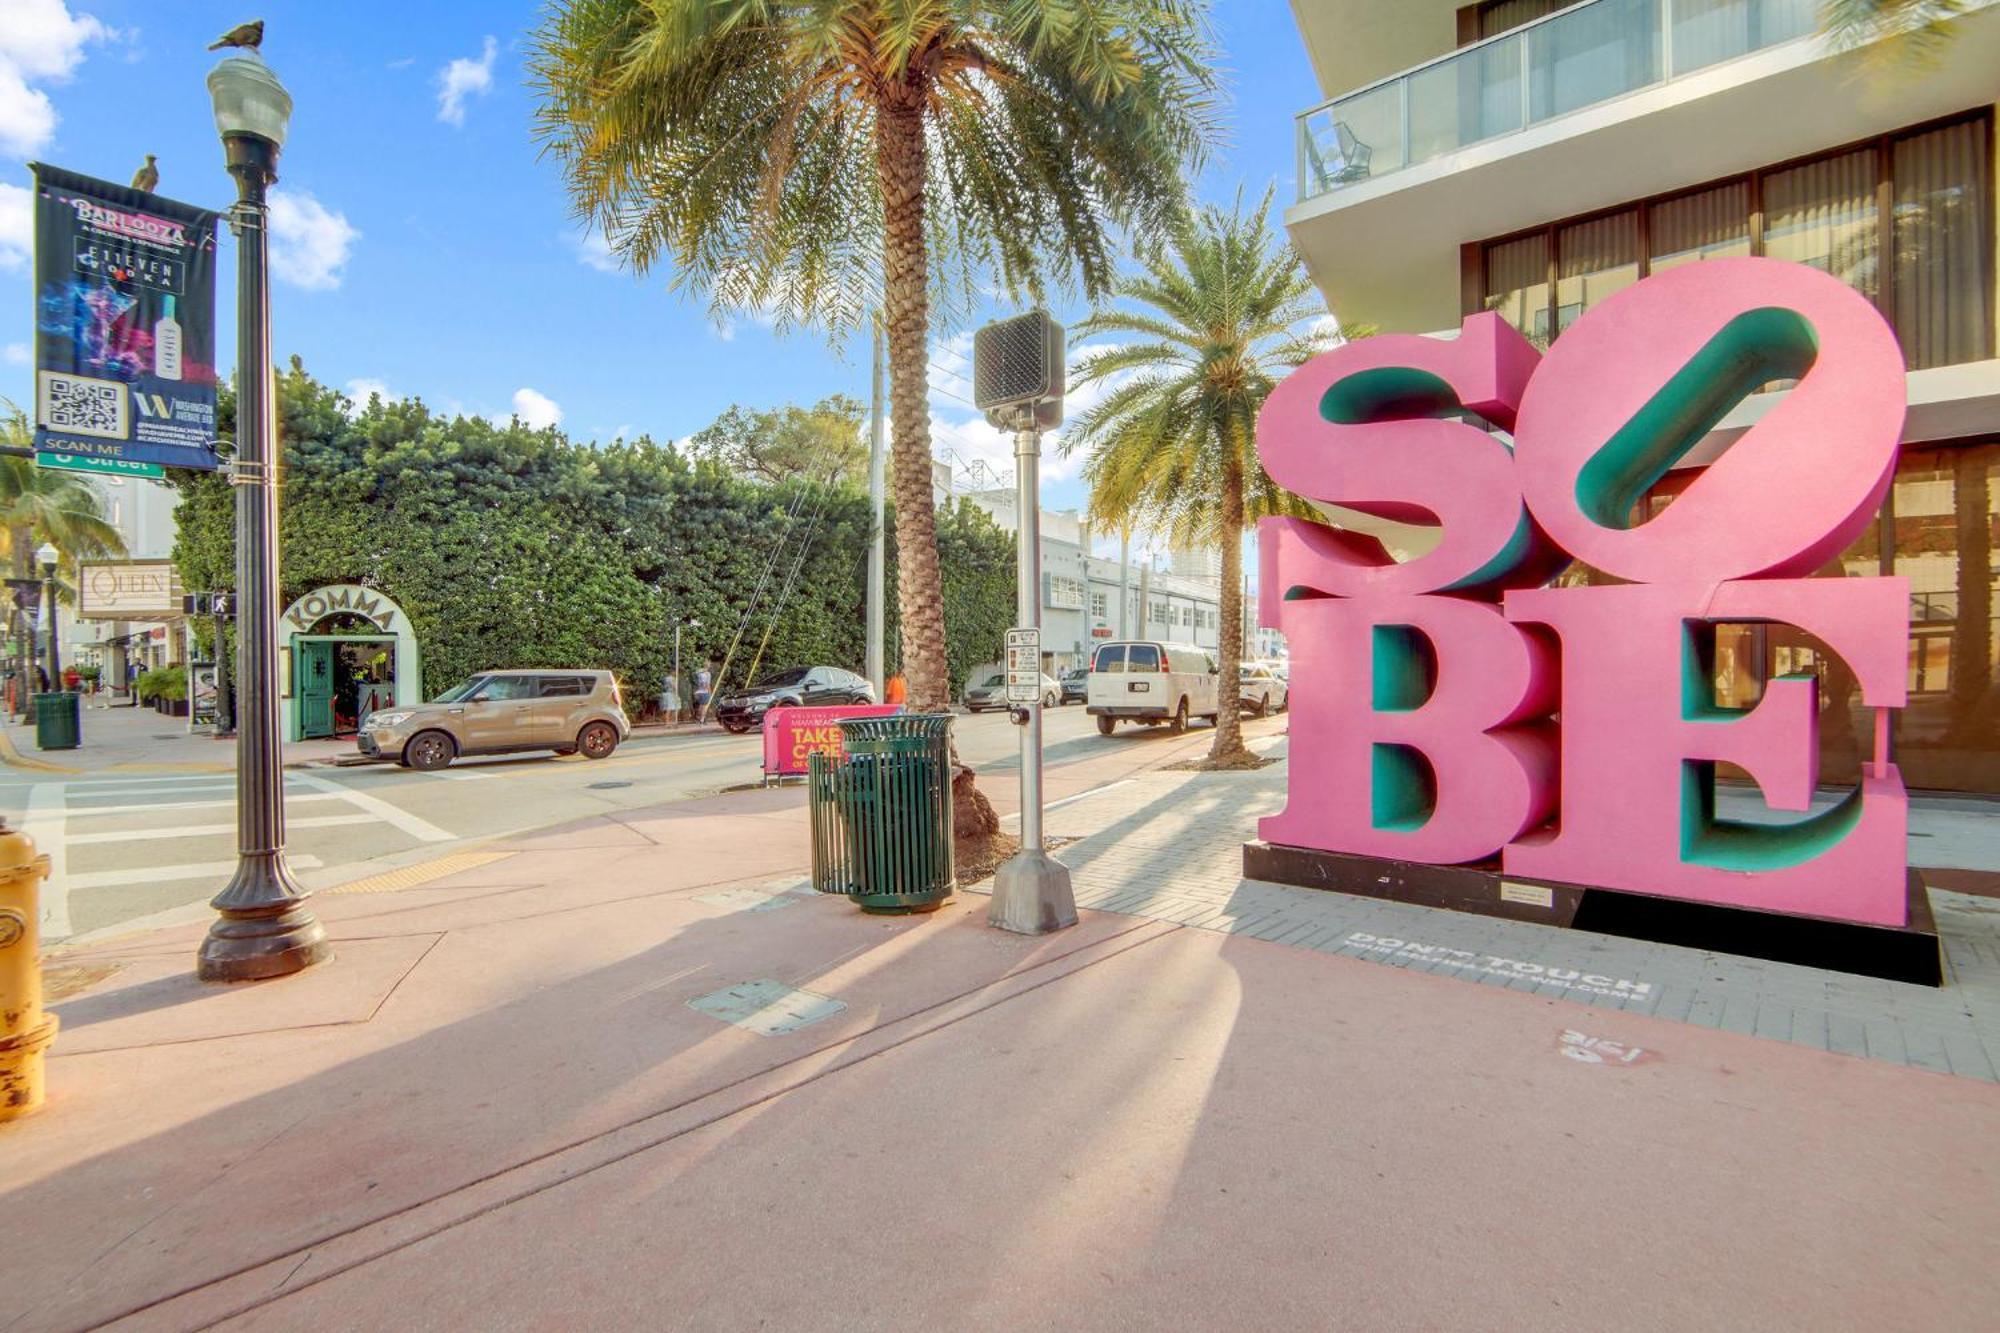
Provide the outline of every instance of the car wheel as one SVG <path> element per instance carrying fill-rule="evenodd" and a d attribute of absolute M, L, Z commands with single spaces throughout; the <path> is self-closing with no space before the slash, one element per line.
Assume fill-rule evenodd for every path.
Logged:
<path fill-rule="evenodd" d="M 1171 733 L 1178 736 L 1183 734 L 1187 731 L 1189 713 L 1187 700 L 1184 696 L 1179 702 L 1171 726 Z"/>
<path fill-rule="evenodd" d="M 1113 734 L 1115 726 L 1115 719 L 1107 715 L 1101 715 L 1096 719 L 1098 732 L 1105 737 Z"/>
<path fill-rule="evenodd" d="M 724 720 L 721 724 L 726 731 L 732 734 L 741 734 L 747 730 L 747 725 L 737 721 Z"/>
<path fill-rule="evenodd" d="M 1271 702 L 1268 693 L 1260 697 L 1257 709 L 1257 715 L 1260 717 L 1268 716 L 1271 710 Z"/>
<path fill-rule="evenodd" d="M 619 738 L 616 728 L 606 722 L 594 722 L 585 726 L 578 734 L 577 749 L 586 759 L 595 760 L 606 758 L 617 748 Z"/>
<path fill-rule="evenodd" d="M 423 771 L 438 770 L 450 765 L 456 753 L 456 746 L 450 736 L 443 732 L 434 730 L 419 733 L 405 745 L 403 761 L 407 766 Z"/>
<path fill-rule="evenodd" d="M 1061 701 L 1059 694 L 1047 694 L 1043 697 L 1042 704 L 1043 708 L 1055 708 L 1059 706 Z"/>

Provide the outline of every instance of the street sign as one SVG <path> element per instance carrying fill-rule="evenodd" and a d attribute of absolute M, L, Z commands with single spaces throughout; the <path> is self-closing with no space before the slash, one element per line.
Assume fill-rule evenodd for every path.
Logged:
<path fill-rule="evenodd" d="M 158 463 L 126 461 L 122 459 L 47 452 L 39 452 L 36 463 L 43 468 L 160 480 L 165 478 L 165 468 Z"/>
<path fill-rule="evenodd" d="M 1009 629 L 1005 634 L 1006 657 L 1006 697 L 1009 704 L 1032 705 L 1040 698 L 1040 632 L 1038 627 Z"/>

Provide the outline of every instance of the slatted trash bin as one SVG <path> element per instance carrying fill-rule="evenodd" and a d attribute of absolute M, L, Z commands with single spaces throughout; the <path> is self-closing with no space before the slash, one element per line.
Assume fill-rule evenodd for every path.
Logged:
<path fill-rule="evenodd" d="M 42 692 L 35 696 L 35 707 L 37 746 L 41 750 L 72 749 L 80 747 L 80 694 L 75 691 Z"/>
<path fill-rule="evenodd" d="M 814 886 L 818 891 L 850 895 L 863 910 L 887 914 L 936 910 L 955 890 L 949 745 L 951 714 L 918 715 L 847 719 L 840 722 L 846 755 L 837 762 L 818 752 L 810 755 L 808 779 Z"/>

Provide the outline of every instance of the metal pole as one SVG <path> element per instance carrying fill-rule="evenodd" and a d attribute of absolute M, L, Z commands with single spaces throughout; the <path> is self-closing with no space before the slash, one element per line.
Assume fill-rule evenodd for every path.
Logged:
<path fill-rule="evenodd" d="M 229 651 L 226 631 L 227 617 L 219 594 L 215 604 L 214 631 L 215 683 L 216 694 L 214 732 L 217 737 L 233 736 L 235 732 L 234 703 L 230 686 Z"/>
<path fill-rule="evenodd" d="M 50 690 L 54 692 L 62 689 L 59 661 L 55 573 L 52 567 L 46 571 L 44 590 L 45 596 L 44 614 L 47 624 L 47 660 Z"/>
<path fill-rule="evenodd" d="M 866 671 L 880 703 L 886 698 L 885 611 L 886 541 L 884 516 L 885 504 L 885 451 L 884 338 L 880 313 L 874 321 L 869 479 L 871 537 L 867 573 L 866 612 Z"/>
<path fill-rule="evenodd" d="M 237 500 L 236 573 L 242 704 L 237 742 L 238 866 L 229 884 L 210 903 L 220 915 L 199 950 L 198 975 L 204 981 L 242 981 L 289 975 L 330 956 L 322 926 L 303 904 L 309 893 L 298 884 L 286 862 L 277 679 L 278 543 L 275 487 L 276 427 L 268 313 L 267 188 L 275 178 L 276 144 L 259 136 L 231 133 L 224 138 L 229 172 L 236 177 L 240 196 L 231 220 L 239 240 L 236 454 L 232 476 Z"/>
<path fill-rule="evenodd" d="M 681 681 L 681 648 L 682 626 L 676 622 L 674 637 L 672 673 L 673 677 L 671 693 L 675 716 L 670 720 L 678 722 L 682 706 Z"/>
<path fill-rule="evenodd" d="M 1077 918 L 1068 868 L 1045 853 L 1042 824 L 1042 699 L 1038 685 L 1033 702 L 1026 706 L 1020 744 L 1021 851 L 997 868 L 988 919 L 989 924 L 1020 934 L 1041 934 L 1076 924 Z M 1031 417 L 1015 431 L 1017 491 L 1017 627 L 1041 629 L 1038 465 L 1041 441 Z"/>
<path fill-rule="evenodd" d="M 1121 529 L 1120 540 L 1120 568 L 1121 572 L 1118 635 L 1121 640 L 1133 637 L 1130 626 L 1130 609 L 1131 587 L 1129 553 L 1130 539 L 1130 524 Z"/>

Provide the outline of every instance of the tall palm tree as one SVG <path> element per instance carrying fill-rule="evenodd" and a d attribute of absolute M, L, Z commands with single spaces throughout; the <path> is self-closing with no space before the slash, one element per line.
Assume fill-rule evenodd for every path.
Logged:
<path fill-rule="evenodd" d="M 1176 221 L 1159 241 L 1138 251 L 1136 271 L 1115 281 L 1112 294 L 1123 304 L 1097 311 L 1073 331 L 1077 340 L 1109 336 L 1127 340 L 1082 354 L 1072 375 L 1078 387 L 1102 381 L 1107 396 L 1075 420 L 1064 439 L 1064 451 L 1084 448 L 1092 513 L 1115 525 L 1133 523 L 1168 537 L 1176 546 L 1218 545 L 1222 561 L 1219 713 L 1208 762 L 1225 766 L 1249 761 L 1241 739 L 1238 680 L 1243 635 L 1242 540 L 1247 520 L 1277 514 L 1319 517 L 1307 502 L 1278 488 L 1262 469 L 1255 450 L 1255 421 L 1265 399 L 1282 375 L 1328 344 L 1326 312 L 1295 253 L 1269 229 L 1270 191 L 1254 210 L 1206 206 Z"/>
<path fill-rule="evenodd" d="M 1823 0 L 1820 13 L 1822 29 L 1837 43 L 1848 48 L 1871 47 L 1875 60 L 1921 67 L 1937 60 L 1953 38 L 1952 21 L 1966 13 L 1966 0 Z"/>
<path fill-rule="evenodd" d="M 40 468 L 32 458 L 0 454 L 0 537 L 13 579 L 32 579 L 34 553 L 45 542 L 58 548 L 72 576 L 79 559 L 123 555 L 125 547 L 116 527 L 107 519 L 100 494 L 75 474 Z M 24 412 L 14 403 L 0 400 L 0 437 L 10 448 L 33 448 L 33 431 Z M 18 655 L 17 699 L 25 698 L 28 669 L 25 648 Z"/>
<path fill-rule="evenodd" d="M 671 264 L 675 288 L 706 293 L 713 311 L 764 310 L 782 328 L 809 323 L 841 338 L 879 308 L 887 330 L 900 619 L 911 706 L 925 710 L 949 706 L 948 673 L 934 524 L 927 374 L 930 313 L 935 300 L 954 313 L 966 310 L 990 277 L 1011 297 L 1039 298 L 1050 277 L 1094 297 L 1113 276 L 1113 229 L 1162 226 L 1183 198 L 1183 177 L 1213 139 L 1214 63 L 1202 0 L 557 0 L 531 42 L 538 136 L 560 165 L 577 212 L 634 272 Z"/>

